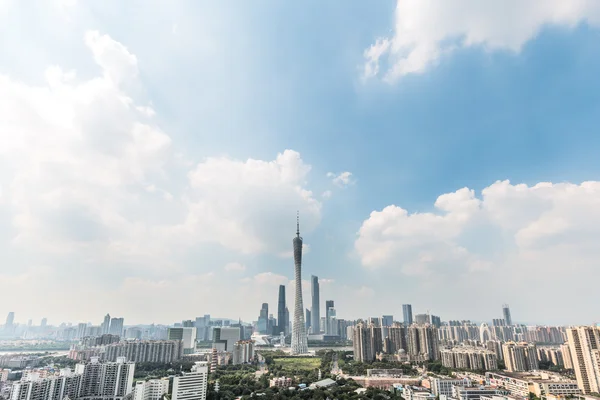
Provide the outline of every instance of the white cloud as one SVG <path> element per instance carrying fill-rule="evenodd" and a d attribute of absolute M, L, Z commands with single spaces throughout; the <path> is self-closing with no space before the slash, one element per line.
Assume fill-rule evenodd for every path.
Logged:
<path fill-rule="evenodd" d="M 236 262 L 232 262 L 227 264 L 224 266 L 225 271 L 232 272 L 241 272 L 246 270 L 246 266 L 243 264 Z"/>
<path fill-rule="evenodd" d="M 345 171 L 338 174 L 332 173 L 334 172 L 329 172 L 327 173 L 327 177 L 332 178 L 332 181 L 336 186 L 341 187 L 345 187 L 354 183 L 351 179 L 352 175 L 352 173 L 348 171 Z"/>
<path fill-rule="evenodd" d="M 323 199 L 327 199 L 331 198 L 332 194 L 332 191 L 328 190 L 325 191 L 321 194 L 323 195 L 321 195 Z"/>
<path fill-rule="evenodd" d="M 285 285 L 289 283 L 289 279 L 282 275 L 276 274 L 272 272 L 264 272 L 258 274 L 254 276 L 252 281 L 257 284 L 262 285 L 277 286 L 281 285 Z"/>
<path fill-rule="evenodd" d="M 299 153 L 288 149 L 271 161 L 254 160 L 240 161 L 224 157 L 208 159 L 197 166 L 189 175 L 191 189 L 187 202 L 190 211 L 183 229 L 200 239 L 219 243 L 225 247 L 245 253 L 255 253 L 268 252 L 279 253 L 287 251 L 290 247 L 290 241 L 295 232 L 295 211 L 300 209 L 300 226 L 301 232 L 311 231 L 319 223 L 321 205 L 305 187 L 307 176 L 311 167 L 303 163 Z"/>
<path fill-rule="evenodd" d="M 395 23 L 393 36 L 378 38 L 372 46 L 365 50 L 364 76 L 368 78 L 382 74 L 384 79 L 391 82 L 406 74 L 422 72 L 440 59 L 442 55 L 460 48 L 479 46 L 489 51 L 504 50 L 519 52 L 524 44 L 536 36 L 545 25 L 565 26 L 571 28 L 582 22 L 594 25 L 600 25 L 600 3 L 594 0 L 576 0 L 572 1 L 554 0 L 509 0 L 498 2 L 484 2 L 476 0 L 456 0 L 450 1 L 428 0 L 398 0 L 395 12 Z M 380 68 L 381 62 L 388 68 Z"/>
<path fill-rule="evenodd" d="M 473 191 L 466 188 L 439 196 L 435 204 L 436 211 L 409 214 L 405 209 L 392 205 L 371 213 L 361 226 L 355 247 L 363 266 L 372 269 L 384 269 L 401 281 L 401 276 L 418 278 L 418 283 L 441 296 L 452 294 L 454 300 L 471 295 L 497 281 L 505 298 L 519 298 L 521 302 L 533 301 L 540 291 L 527 291 L 527 284 L 536 285 L 544 293 L 559 293 L 563 295 L 545 301 L 543 310 L 531 311 L 529 315 L 545 315 L 551 319 L 551 310 L 560 309 L 563 296 L 575 295 L 583 290 L 591 290 L 581 277 L 591 281 L 600 277 L 595 266 L 600 255 L 600 247 L 596 246 L 600 239 L 600 182 L 585 182 L 579 185 L 567 183 L 542 183 L 532 186 L 511 184 L 507 181 L 498 181 L 483 190 L 479 199 Z M 469 286 L 463 297 L 457 290 L 459 284 Z"/>
<path fill-rule="evenodd" d="M 107 35 L 102 35 L 96 31 L 88 31 L 85 36 L 85 43 L 91 50 L 97 64 L 102 67 L 105 77 L 109 79 L 116 84 L 123 84 L 132 79 L 137 77 L 138 72 L 137 57 L 129 52 L 127 48 Z"/>
<path fill-rule="evenodd" d="M 62 293 L 61 304 L 69 304 L 73 297 L 91 295 L 98 299 L 98 309 L 87 311 L 102 313 L 101 308 L 109 306 L 111 296 L 122 297 L 121 288 L 148 289 L 148 295 L 139 293 L 139 299 L 147 300 L 159 290 L 187 300 L 192 296 L 176 290 L 177 285 L 189 286 L 184 276 L 189 275 L 198 286 L 193 292 L 194 301 L 209 303 L 213 293 L 232 289 L 226 285 L 215 285 L 208 265 L 224 265 L 228 260 L 219 258 L 261 254 L 279 255 L 290 250 L 295 231 L 296 210 L 300 211 L 301 232 L 310 232 L 320 223 L 322 205 L 308 188 L 310 168 L 294 150 L 286 150 L 269 160 L 211 157 L 190 164 L 188 158 L 174 150 L 171 137 L 160 128 L 138 76 L 138 58 L 123 45 L 106 35 L 94 31 L 86 33 L 84 41 L 100 72 L 80 74 L 54 65 L 46 69 L 41 83 L 31 84 L 0 73 L 0 229 L 0 248 L 14 267 L 14 272 L 0 271 L 3 281 L 31 280 L 29 286 L 37 288 L 15 311 L 36 314 L 36 304 L 43 300 L 44 287 L 53 287 Z M 252 278 L 254 284 L 287 284 L 288 277 L 265 272 Z M 114 303 L 123 313 L 144 318 L 140 301 Z M 252 292 L 252 285 L 241 285 L 238 292 L 255 302 L 265 301 Z M 222 311 L 248 313 L 247 308 L 233 300 L 223 306 Z M 34 268 L 21 254 L 43 262 L 46 269 Z M 81 291 L 66 290 L 79 275 L 87 280 L 72 285 L 81 286 Z M 228 271 L 242 271 L 245 265 L 232 263 L 222 268 Z M 18 299 L 20 290 L 15 286 L 6 295 Z M 199 252 L 206 263 L 189 263 Z M 74 311 L 61 309 L 55 313 L 65 315 Z"/>

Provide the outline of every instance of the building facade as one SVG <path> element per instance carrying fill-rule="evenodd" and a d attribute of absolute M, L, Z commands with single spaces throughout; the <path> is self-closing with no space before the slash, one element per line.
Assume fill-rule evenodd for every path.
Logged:
<path fill-rule="evenodd" d="M 312 334 L 316 334 L 320 333 L 320 291 L 319 286 L 318 277 L 313 275 L 311 278 L 311 298 L 312 302 L 311 309 L 311 321 L 310 325 L 312 329 Z"/>
<path fill-rule="evenodd" d="M 596 393 L 600 393 L 600 331 L 598 327 L 591 327 L 583 326 L 567 329 L 567 338 L 573 366 L 577 380 L 578 385 L 584 394 Z"/>
<path fill-rule="evenodd" d="M 169 363 L 180 360 L 183 355 L 183 343 L 181 340 L 149 341 L 129 341 L 110 344 L 106 346 L 103 355 L 103 360 L 108 361 L 115 362 L 122 357 L 131 362 L 146 362 Z"/>
<path fill-rule="evenodd" d="M 515 372 L 535 370 L 539 369 L 536 346 L 534 344 L 523 342 L 515 343 L 517 342 L 507 342 L 502 345 L 503 351 L 503 357 L 506 367 L 509 372 Z"/>
<path fill-rule="evenodd" d="M 177 376 L 173 378 L 173 383 L 172 400 L 205 400 L 206 398 L 208 381 L 208 365 L 204 362 L 197 362 L 190 373 L 186 373 L 182 376 Z"/>

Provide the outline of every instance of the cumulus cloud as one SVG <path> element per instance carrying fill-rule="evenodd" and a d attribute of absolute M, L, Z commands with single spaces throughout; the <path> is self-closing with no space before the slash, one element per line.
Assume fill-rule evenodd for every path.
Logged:
<path fill-rule="evenodd" d="M 382 75 L 385 80 L 391 82 L 404 75 L 422 72 L 435 63 L 444 55 L 461 48 L 477 46 L 489 51 L 500 50 L 519 52 L 524 44 L 536 36 L 545 25 L 565 26 L 571 28 L 582 22 L 594 25 L 600 25 L 600 4 L 594 0 L 577 0 L 573 1 L 551 0 L 529 0 L 525 1 L 511 0 L 499 2 L 483 2 L 475 0 L 438 1 L 434 0 L 398 0 L 395 12 L 394 32 L 392 36 L 379 38 L 364 53 L 365 60 L 364 71 L 365 78 Z"/>
<path fill-rule="evenodd" d="M 246 270 L 246 266 L 243 264 L 236 262 L 233 262 L 229 263 L 224 266 L 224 270 L 230 272 L 242 272 Z"/>
<path fill-rule="evenodd" d="M 308 187 L 310 168 L 296 151 L 286 149 L 271 160 L 247 159 L 241 160 L 223 156 L 192 162 L 175 150 L 171 137 L 160 128 L 139 80 L 138 59 L 130 49 L 102 32 L 90 31 L 82 38 L 99 71 L 83 74 L 57 66 L 47 66 L 41 83 L 31 84 L 0 73 L 0 235 L 3 254 L 15 261 L 13 272 L 1 271 L 3 281 L 37 280 L 29 285 L 40 288 L 22 306 L 35 316 L 35 303 L 42 301 L 44 284 L 66 293 L 62 303 L 67 304 L 70 297 L 91 295 L 99 299 L 97 312 L 101 314 L 109 296 L 121 297 L 120 287 L 135 287 L 140 299 L 147 299 L 158 290 L 180 295 L 175 288 L 187 273 L 199 286 L 196 294 L 206 303 L 216 288 L 206 265 L 188 262 L 194 252 L 200 252 L 209 265 L 224 265 L 227 260 L 217 258 L 232 252 L 238 256 L 268 254 L 277 256 L 290 250 L 296 227 L 296 210 L 300 211 L 301 232 L 310 232 L 320 223 L 321 205 Z M 288 279 L 280 275 L 266 273 L 253 278 L 254 283 L 287 284 Z M 86 280 L 77 284 L 86 290 L 74 291 L 60 289 L 79 276 Z M 22 258 L 27 253 L 47 267 L 48 274 Z M 226 271 L 244 271 L 243 263 L 229 263 L 222 268 Z M 118 307 L 134 312 L 137 302 L 122 303 Z M 20 296 L 15 285 L 4 294 L 14 298 Z M 250 286 L 239 291 L 257 301 Z M 233 301 L 223 309 L 234 310 L 237 302 Z"/>
<path fill-rule="evenodd" d="M 448 282 L 458 285 L 471 285 L 469 290 L 474 291 L 488 286 L 489 282 L 497 281 L 506 296 L 519 296 L 523 303 L 532 293 L 525 293 L 528 283 L 542 285 L 540 290 L 568 295 L 589 285 L 579 278 L 594 279 L 600 277 L 595 268 L 600 252 L 597 244 L 600 239 L 600 182 L 568 183 L 539 183 L 533 186 L 522 184 L 513 185 L 508 181 L 499 181 L 484 189 L 479 198 L 472 189 L 465 188 L 439 196 L 434 205 L 435 211 L 411 213 L 395 204 L 374 212 L 362 224 L 355 242 L 355 249 L 364 267 L 371 269 L 383 269 L 398 276 L 417 277 L 420 285 L 427 285 L 441 296 L 450 292 L 457 296 L 456 286 L 448 286 Z M 548 302 L 543 308 L 552 309 Z M 538 309 L 536 313 L 547 312 Z"/>
<path fill-rule="evenodd" d="M 226 247 L 243 253 L 284 252 L 290 248 L 290 242 L 296 230 L 295 211 L 299 209 L 301 231 L 310 231 L 319 223 L 321 204 L 305 186 L 310 167 L 303 162 L 299 153 L 287 149 L 272 161 L 252 160 L 240 161 L 224 157 L 208 159 L 198 164 L 189 174 L 191 190 L 186 201 L 190 211 L 184 228 L 195 236 L 204 240 L 217 242 Z"/>
<path fill-rule="evenodd" d="M 348 171 L 345 171 L 338 174 L 332 173 L 334 172 L 329 172 L 327 173 L 327 177 L 331 178 L 333 183 L 337 186 L 340 187 L 345 187 L 354 183 L 351 179 L 352 175 L 352 173 Z"/>

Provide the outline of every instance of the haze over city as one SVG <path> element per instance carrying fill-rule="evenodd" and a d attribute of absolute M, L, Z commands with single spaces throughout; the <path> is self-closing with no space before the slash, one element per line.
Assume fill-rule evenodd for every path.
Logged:
<path fill-rule="evenodd" d="M 600 9 L 596 1 L 458 2 L 472 7 L 456 7 L 445 1 L 428 8 L 424 1 L 338 2 L 274 2 L 54 1 L 0 0 L 0 309 L 0 318 L 14 311 L 16 324 L 46 318 L 50 324 L 89 322 L 99 326 L 106 313 L 123 317 L 127 324 L 173 323 L 202 315 L 255 322 L 264 302 L 276 308 L 279 286 L 284 284 L 289 311 L 293 314 L 295 281 L 292 241 L 296 234 L 297 211 L 303 240 L 302 287 L 305 308 L 310 308 L 310 275 L 319 276 L 322 302 L 334 298 L 337 316 L 349 320 L 378 315 L 401 315 L 402 304 L 412 304 L 415 313 L 436 315 L 445 320 L 488 322 L 502 317 L 502 304 L 509 302 L 515 324 L 592 324 L 600 321 L 597 297 L 600 251 L 600 165 L 598 161 L 600 111 Z"/>

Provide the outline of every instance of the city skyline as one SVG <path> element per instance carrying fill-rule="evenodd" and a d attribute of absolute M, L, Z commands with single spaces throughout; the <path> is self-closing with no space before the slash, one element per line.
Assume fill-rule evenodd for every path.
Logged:
<path fill-rule="evenodd" d="M 290 223 L 297 209 L 303 218 L 303 298 L 310 309 L 310 275 L 319 276 L 320 299 L 335 299 L 336 318 L 368 317 L 374 313 L 400 315 L 402 304 L 413 304 L 415 315 L 430 312 L 445 319 L 503 319 L 497 304 L 510 303 L 513 321 L 534 324 L 584 324 L 600 321 L 596 304 L 600 232 L 600 165 L 597 161 L 600 90 L 600 13 L 592 1 L 491 3 L 458 11 L 442 1 L 438 9 L 413 0 L 366 2 L 347 8 L 312 0 L 307 3 L 226 4 L 222 2 L 180 3 L 134 0 L 130 8 L 115 2 L 52 1 L 41 4 L 8 0 L 0 4 L 0 212 L 1 291 L 8 301 L 0 305 L 0 316 L 14 310 L 17 322 L 48 320 L 81 322 L 110 311 L 133 324 L 189 319 L 205 313 L 251 321 L 264 301 L 277 310 L 277 287 L 285 284 L 290 315 L 294 298 L 293 253 L 289 243 Z M 572 308 L 565 298 L 581 298 L 580 307 Z M 165 299 L 178 301 L 175 311 Z"/>

